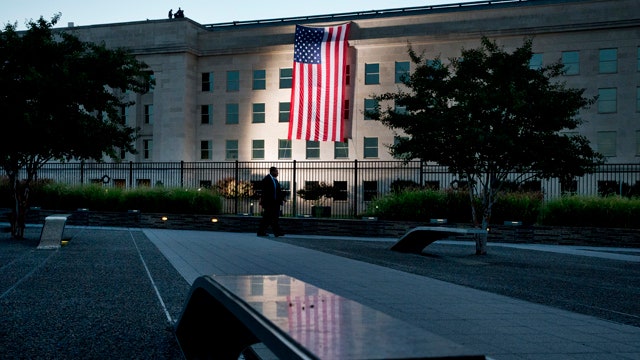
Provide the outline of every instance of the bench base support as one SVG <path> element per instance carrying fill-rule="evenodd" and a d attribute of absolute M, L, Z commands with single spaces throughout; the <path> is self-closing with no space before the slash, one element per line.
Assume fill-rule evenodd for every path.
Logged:
<path fill-rule="evenodd" d="M 446 239 L 451 236 L 460 235 L 466 235 L 470 234 L 475 235 L 483 235 L 487 233 L 486 230 L 475 228 L 459 228 L 439 226 L 426 226 L 422 227 L 417 227 L 410 230 L 398 240 L 395 244 L 390 247 L 390 250 L 407 253 L 415 253 L 420 254 L 426 246 L 438 240 Z"/>
<path fill-rule="evenodd" d="M 57 249 L 61 247 L 62 238 L 64 230 L 65 225 L 68 217 L 72 215 L 69 214 L 64 214 L 60 215 L 53 215 L 45 217 L 45 223 L 42 230 L 40 238 L 40 242 L 37 249 Z"/>

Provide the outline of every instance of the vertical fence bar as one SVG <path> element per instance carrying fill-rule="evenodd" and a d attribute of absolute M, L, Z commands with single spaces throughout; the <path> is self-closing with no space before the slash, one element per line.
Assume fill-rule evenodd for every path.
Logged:
<path fill-rule="evenodd" d="M 294 158 L 293 163 L 292 185 L 292 213 L 294 216 L 298 214 L 297 209 L 297 195 L 296 197 L 297 191 L 297 162 Z"/>
<path fill-rule="evenodd" d="M 184 169 L 185 163 L 186 162 L 182 161 L 180 163 L 180 187 L 183 188 L 184 188 Z"/>
<path fill-rule="evenodd" d="M 85 162 L 83 161 L 81 161 L 80 164 L 80 184 L 84 184 L 84 166 Z"/>
<path fill-rule="evenodd" d="M 133 188 L 134 187 L 133 180 L 133 163 L 131 160 L 129 163 L 129 175 L 128 186 L 129 188 Z"/>
<path fill-rule="evenodd" d="M 239 181 L 240 183 L 239 174 L 239 164 L 238 160 L 235 160 L 234 177 L 235 181 L 234 182 L 234 214 L 238 214 L 239 188 Z"/>
<path fill-rule="evenodd" d="M 353 169 L 354 173 L 354 184 L 353 205 L 353 218 L 357 217 L 358 211 L 358 195 L 359 191 L 358 182 L 358 161 L 356 158 L 354 161 L 354 165 Z"/>

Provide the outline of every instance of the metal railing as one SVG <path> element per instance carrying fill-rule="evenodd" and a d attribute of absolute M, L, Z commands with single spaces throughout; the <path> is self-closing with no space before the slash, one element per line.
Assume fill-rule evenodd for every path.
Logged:
<path fill-rule="evenodd" d="M 229 214 L 253 214 L 258 212 L 257 202 L 260 182 L 267 173 L 270 166 L 277 166 L 280 171 L 279 179 L 287 199 L 283 207 L 283 214 L 290 216 L 303 216 L 312 214 L 312 206 L 327 205 L 331 207 L 331 217 L 352 218 L 364 213 L 373 198 L 391 193 L 394 187 L 412 185 L 441 189 L 451 188 L 460 184 L 461 180 L 444 166 L 432 165 L 419 161 L 404 162 L 400 161 L 294 161 L 260 162 L 143 162 L 113 163 L 47 163 L 38 172 L 38 178 L 72 185 L 98 183 L 105 187 L 115 187 L 132 188 L 144 186 L 157 186 L 195 188 L 211 188 L 218 191 L 224 196 L 223 212 Z M 579 177 L 568 183 L 562 184 L 559 179 L 536 179 L 534 174 L 527 174 L 533 178 L 519 187 L 524 190 L 541 191 L 546 199 L 556 198 L 563 194 L 640 196 L 640 164 L 606 164 L 598 167 L 595 172 Z M 313 200 L 304 200 L 296 193 L 310 184 L 324 182 L 338 189 L 338 195 L 322 204 Z M 512 174 L 509 179 L 514 180 L 523 174 Z"/>

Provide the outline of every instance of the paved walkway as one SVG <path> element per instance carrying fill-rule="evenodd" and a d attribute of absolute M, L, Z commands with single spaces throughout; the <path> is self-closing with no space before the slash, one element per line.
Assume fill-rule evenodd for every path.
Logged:
<path fill-rule="evenodd" d="M 501 255 L 478 259 L 473 256 L 457 257 L 451 263 L 437 257 L 386 253 L 387 245 L 397 239 L 358 238 L 319 236 L 288 236 L 280 239 L 256 237 L 254 233 L 236 233 L 127 228 L 78 227 L 66 226 L 64 236 L 72 239 L 68 245 L 56 250 L 36 250 L 40 227 L 28 227 L 26 241 L 11 240 L 6 233 L 0 236 L 0 359 L 47 358 L 180 359 L 179 350 L 171 331 L 184 306 L 190 284 L 201 275 L 222 274 L 286 274 L 352 299 L 498 360 L 523 359 L 640 359 L 640 328 L 479 290 L 392 268 L 394 262 L 416 261 L 417 266 L 440 263 L 445 272 L 500 268 L 487 260 L 505 262 L 529 272 L 531 263 L 546 269 L 560 261 L 580 264 L 580 271 L 588 272 L 588 278 L 608 276 L 607 267 L 631 277 L 616 277 L 611 290 L 629 281 L 629 294 L 635 294 L 640 249 L 628 249 L 506 244 L 489 243 L 489 251 Z M 377 265 L 347 258 L 342 250 L 345 243 L 361 253 L 366 245 L 377 249 L 382 261 Z M 436 249 L 465 253 L 468 243 L 440 241 L 426 248 L 436 254 Z M 321 245 L 326 252 L 329 242 L 341 246 L 332 250 L 335 255 L 301 246 L 305 241 Z M 558 272 L 537 271 L 536 281 L 553 284 Z M 640 312 L 627 302 L 626 316 L 638 317 Z M 509 286 L 522 278 L 513 276 L 501 286 Z M 540 257 L 553 258 L 553 262 L 538 262 Z M 582 295 L 590 296 L 588 284 Z M 620 309 L 612 302 L 609 310 Z M 507 250 L 510 246 L 527 250 Z"/>
<path fill-rule="evenodd" d="M 259 237 L 252 233 L 235 233 L 146 229 L 144 233 L 159 249 L 190 284 L 199 276 L 213 274 L 287 274 L 357 301 L 449 339 L 497 360 L 524 359 L 640 359 L 640 328 L 616 323 L 469 288 L 425 277 L 320 252 Z M 490 244 L 493 246 L 520 246 L 532 250 L 563 252 L 579 256 L 595 256 L 635 263 L 640 262 L 640 250 L 601 248 L 574 247 L 530 245 Z M 372 241 L 392 241 L 395 239 L 368 239 Z"/>

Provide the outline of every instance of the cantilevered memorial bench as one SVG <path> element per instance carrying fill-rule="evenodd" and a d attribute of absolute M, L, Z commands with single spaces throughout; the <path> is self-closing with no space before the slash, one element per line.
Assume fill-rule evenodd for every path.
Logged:
<path fill-rule="evenodd" d="M 237 359 L 250 346 L 261 343 L 265 346 L 279 359 L 446 359 L 485 359 L 485 355 L 478 355 L 447 339 L 414 326 L 356 302 L 286 275 L 213 275 L 197 277 L 191 288 L 189 297 L 176 327 L 176 337 L 186 359 Z"/>
<path fill-rule="evenodd" d="M 408 253 L 421 253 L 425 247 L 434 242 L 440 240 L 457 235 L 482 235 L 487 233 L 485 229 L 471 228 L 465 228 L 438 226 L 425 226 L 413 228 L 406 233 L 396 242 L 389 248 L 394 251 Z"/>
<path fill-rule="evenodd" d="M 72 214 L 58 214 L 54 215 L 46 216 L 44 225 L 41 234 L 38 249 L 56 249 L 61 247 L 62 239 L 63 234 L 65 225 L 67 220 Z"/>

